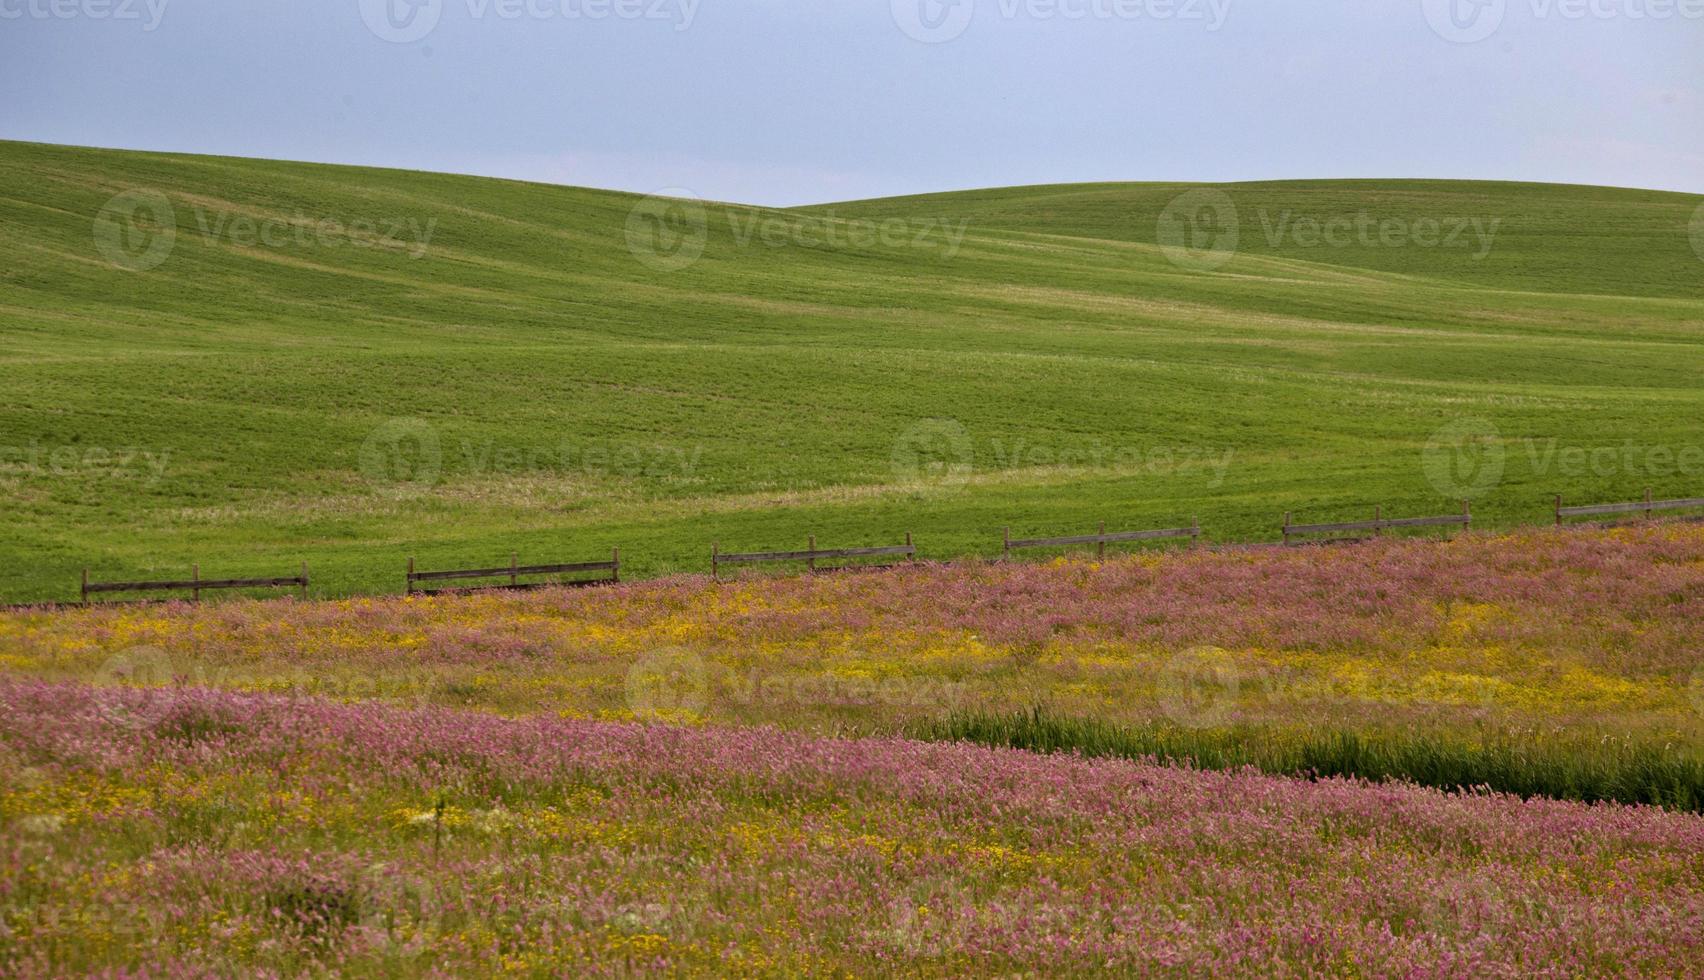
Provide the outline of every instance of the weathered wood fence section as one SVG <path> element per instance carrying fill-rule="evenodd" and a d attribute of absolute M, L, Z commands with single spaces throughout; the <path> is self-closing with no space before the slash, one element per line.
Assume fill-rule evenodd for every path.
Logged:
<path fill-rule="evenodd" d="M 807 549 L 802 551 L 739 553 L 722 553 L 718 542 L 712 544 L 712 563 L 713 579 L 720 580 L 722 565 L 791 562 L 804 562 L 810 572 L 883 568 L 890 567 L 901 562 L 869 562 L 864 559 L 879 558 L 895 558 L 904 561 L 915 561 L 916 552 L 911 533 L 907 531 L 904 545 L 834 549 L 817 549 L 815 535 L 809 537 Z M 837 562 L 837 564 L 823 565 L 823 561 Z"/>
<path fill-rule="evenodd" d="M 1457 515 L 1387 519 L 1383 517 L 1382 506 L 1375 508 L 1374 517 L 1371 521 L 1293 525 L 1291 512 L 1285 512 L 1282 530 L 1285 546 L 1306 544 L 1344 543 L 1366 540 L 1366 535 L 1380 536 L 1387 530 L 1445 527 L 1457 527 L 1465 529 L 1471 527 L 1471 506 L 1469 501 L 1463 500 L 1461 513 Z M 1301 539 L 1325 536 L 1324 540 L 1310 541 Z"/>
<path fill-rule="evenodd" d="M 1690 498 L 1667 500 L 1654 500 L 1651 489 L 1647 489 L 1645 499 L 1640 502 L 1611 503 L 1564 507 L 1562 495 L 1557 495 L 1555 499 L 1555 517 L 1557 526 L 1563 526 L 1567 520 L 1583 517 L 1630 514 L 1643 514 L 1642 520 L 1653 520 L 1658 511 L 1666 511 L 1704 508 L 1704 498 Z M 1607 526 L 1625 521 L 1600 522 Z M 1692 519 L 1704 521 L 1704 515 Z"/>
<path fill-rule="evenodd" d="M 1014 550 L 1037 548 L 1068 547 L 1096 544 L 1098 556 L 1105 557 L 1107 544 L 1164 540 L 1190 539 L 1192 543 L 1200 541 L 1201 532 L 1198 521 L 1192 521 L 1191 527 L 1106 533 L 1106 523 L 1099 524 L 1099 533 L 1088 535 L 1013 540 L 1009 526 L 1003 529 L 1003 553 L 1008 559 Z"/>
<path fill-rule="evenodd" d="M 91 595 L 100 594 L 187 591 L 191 593 L 191 601 L 199 602 L 203 590 L 259 589 L 298 588 L 302 599 L 307 599 L 309 580 L 307 564 L 303 562 L 299 575 L 286 577 L 237 579 L 201 579 L 199 564 L 192 566 L 192 577 L 186 580 L 141 581 L 127 582 L 91 582 L 88 569 L 83 569 L 81 585 L 81 600 L 84 605 L 89 604 Z"/>
<path fill-rule="evenodd" d="M 433 595 L 457 592 L 498 590 L 523 591 L 552 585 L 579 587 L 619 582 L 620 550 L 613 549 L 610 561 L 524 566 L 518 564 L 518 553 L 512 555 L 508 567 L 418 572 L 415 568 L 415 558 L 408 558 L 407 595 Z M 588 573 L 608 573 L 597 578 L 547 582 L 520 582 L 521 578 L 564 575 L 579 575 Z M 421 589 L 418 584 L 498 579 L 507 578 L 507 583 L 501 582 L 435 589 Z"/>

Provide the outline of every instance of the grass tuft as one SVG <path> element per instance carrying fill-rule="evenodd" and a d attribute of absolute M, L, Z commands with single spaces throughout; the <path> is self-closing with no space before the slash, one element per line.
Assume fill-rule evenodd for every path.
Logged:
<path fill-rule="evenodd" d="M 1452 791 L 1489 790 L 1532 798 L 1653 805 L 1687 812 L 1704 812 L 1704 759 L 1677 747 L 1622 739 L 1590 739 L 1491 731 L 1469 734 L 1298 729 L 1261 726 L 1197 729 L 1165 724 L 1122 726 L 1087 718 L 1057 717 L 1040 708 L 1018 713 L 962 712 L 916 726 L 915 736 L 933 741 L 960 741 L 1039 752 L 1153 761 L 1201 769 L 1230 770 L 1252 767 L 1269 774 L 1315 778 L 1347 777 L 1377 782 L 1404 782 Z"/>

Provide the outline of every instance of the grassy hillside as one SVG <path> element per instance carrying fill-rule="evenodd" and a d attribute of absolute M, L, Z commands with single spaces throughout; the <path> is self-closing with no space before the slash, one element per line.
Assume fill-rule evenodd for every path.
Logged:
<path fill-rule="evenodd" d="M 0 143 L 0 472 L 8 529 L 0 539 L 0 600 L 66 598 L 85 563 L 100 576 L 287 571 L 307 559 L 324 593 L 398 589 L 405 555 L 433 565 L 592 557 L 619 545 L 633 574 L 704 568 L 711 539 L 731 548 L 884 542 L 912 529 L 929 557 L 993 551 L 1004 523 L 1022 535 L 1200 520 L 1213 538 L 1270 537 L 1283 510 L 1307 519 L 1446 509 L 1468 494 L 1486 524 L 1543 520 L 1551 493 L 1604 500 L 1704 490 L 1704 263 L 1687 242 L 1696 196 L 1601 189 L 1441 183 L 1243 185 L 1227 188 L 1241 229 L 1237 253 L 1222 264 L 1175 262 L 1156 244 L 1159 215 L 1186 187 L 1135 185 L 1004 190 L 782 212 L 716 204 L 657 225 L 634 195 L 420 173 Z M 1297 245 L 1296 212 L 1321 222 L 1362 213 L 1407 224 L 1408 244 Z M 162 240 L 146 228 L 98 218 L 115 195 L 136 190 L 165 196 L 176 238 L 168 252 L 114 251 Z M 673 234 L 703 245 L 695 262 L 656 261 Z M 1414 244 L 1460 218 L 1468 247 Z M 1497 229 L 1482 259 L 1471 221 Z"/>

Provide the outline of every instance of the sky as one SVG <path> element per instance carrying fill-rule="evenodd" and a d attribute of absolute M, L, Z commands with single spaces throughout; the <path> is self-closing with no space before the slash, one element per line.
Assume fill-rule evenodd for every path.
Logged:
<path fill-rule="evenodd" d="M 1704 192 L 1704 0 L 0 0 L 0 139 L 392 166 L 783 206 L 990 186 L 1088 181 L 1418 177 L 1534 180 Z"/>

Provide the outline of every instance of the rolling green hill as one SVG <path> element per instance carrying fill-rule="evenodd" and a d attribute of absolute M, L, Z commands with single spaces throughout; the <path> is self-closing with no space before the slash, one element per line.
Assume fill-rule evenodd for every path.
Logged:
<path fill-rule="evenodd" d="M 592 558 L 618 545 L 632 574 L 705 569 L 711 540 L 733 549 L 889 542 L 911 529 L 927 557 L 993 552 L 1005 523 L 1020 535 L 1170 524 L 1196 515 L 1214 539 L 1270 539 L 1284 510 L 1304 519 L 1447 510 L 1466 495 L 1485 524 L 1545 520 L 1553 492 L 1581 501 L 1704 491 L 1704 260 L 1688 238 L 1698 196 L 1596 188 L 1414 181 L 1018 188 L 778 211 L 732 205 L 666 206 L 628 194 L 411 172 L 0 143 L 0 493 L 0 602 L 71 597 L 85 563 L 100 577 L 182 572 L 199 560 L 204 575 L 287 572 L 306 559 L 323 594 L 398 589 L 407 554 L 427 566 Z M 1238 230 L 1234 255 L 1170 246 L 1223 243 L 1227 218 Z"/>

